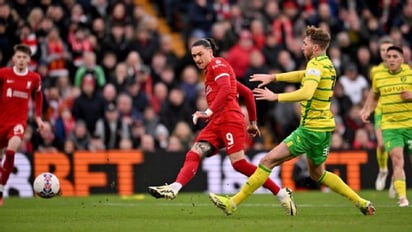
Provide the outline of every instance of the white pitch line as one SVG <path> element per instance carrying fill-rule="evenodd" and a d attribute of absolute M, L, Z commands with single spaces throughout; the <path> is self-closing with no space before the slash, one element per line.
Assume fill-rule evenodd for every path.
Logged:
<path fill-rule="evenodd" d="M 353 205 L 349 204 L 344 204 L 346 205 L 340 204 L 297 204 L 298 209 L 299 208 L 347 208 L 354 207 Z M 195 203 L 155 203 L 151 205 L 155 205 L 163 207 L 180 207 L 185 206 L 206 207 L 213 206 L 213 204 L 211 203 L 197 203 L 193 202 Z M 137 203 L 124 203 L 117 202 L 113 203 L 104 203 L 99 205 L 101 205 L 125 207 L 135 207 L 146 206 L 145 204 Z M 240 206 L 243 207 L 260 207 L 258 208 L 265 207 L 280 207 L 280 205 L 274 204 L 252 203 L 245 203 Z M 399 207 L 395 204 L 391 205 L 379 205 L 378 208 L 395 208 Z"/>

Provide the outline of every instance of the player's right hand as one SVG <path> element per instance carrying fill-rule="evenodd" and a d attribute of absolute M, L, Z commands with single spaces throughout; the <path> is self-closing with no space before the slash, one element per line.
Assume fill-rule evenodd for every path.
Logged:
<path fill-rule="evenodd" d="M 252 82 L 258 82 L 256 81 L 262 82 L 258 84 L 258 88 L 262 87 L 268 84 L 274 80 L 274 78 L 273 74 L 252 74 L 250 77 L 249 81 Z"/>
<path fill-rule="evenodd" d="M 412 92 L 410 91 L 405 90 L 401 92 L 401 99 L 405 101 L 412 101 Z"/>
<path fill-rule="evenodd" d="M 364 109 L 361 109 L 359 115 L 360 115 L 360 119 L 361 119 L 363 123 L 370 123 L 369 117 L 370 115 L 371 114 Z"/>
<path fill-rule="evenodd" d="M 249 136 L 253 137 L 262 135 L 261 134 L 261 133 L 257 125 L 255 124 L 249 124 L 247 128 L 247 134 L 248 132 Z"/>

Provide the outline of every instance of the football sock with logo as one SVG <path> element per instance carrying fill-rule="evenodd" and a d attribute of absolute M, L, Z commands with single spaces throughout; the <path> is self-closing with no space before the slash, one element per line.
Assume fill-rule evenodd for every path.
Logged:
<path fill-rule="evenodd" d="M 240 159 L 242 160 L 239 160 L 234 163 L 233 164 L 234 169 L 239 172 L 249 177 L 256 171 L 257 167 L 253 164 L 249 162 L 245 159 Z M 280 187 L 273 181 L 269 177 L 263 185 L 264 187 L 268 189 L 275 195 L 277 195 L 280 189 Z"/>
<path fill-rule="evenodd" d="M 265 183 L 265 182 L 269 177 L 271 173 L 270 169 L 263 166 L 264 165 L 259 165 L 255 172 L 249 177 L 247 181 L 242 187 L 240 191 L 231 198 L 233 202 L 237 205 L 241 204 L 244 200 L 245 200 L 254 192 Z"/>
<path fill-rule="evenodd" d="M 186 155 L 185 161 L 182 168 L 180 170 L 175 182 L 177 182 L 184 186 L 195 176 L 199 166 L 201 160 L 199 155 L 196 153 L 190 150 Z"/>
<path fill-rule="evenodd" d="M 406 183 L 405 179 L 395 179 L 393 183 L 394 184 L 394 188 L 397 194 L 399 199 L 407 197 L 406 196 Z"/>
<path fill-rule="evenodd" d="M 387 162 L 388 164 L 388 153 L 386 151 L 379 148 L 377 148 L 376 150 L 377 164 L 378 162 L 379 171 L 387 171 L 388 169 Z"/>
<path fill-rule="evenodd" d="M 338 193 L 352 201 L 355 204 L 360 204 L 358 203 L 364 200 L 345 183 L 343 181 L 340 177 L 333 173 L 326 171 L 325 171 L 321 177 L 318 182 L 327 186 L 332 190 L 337 193 Z"/>
<path fill-rule="evenodd" d="M 6 150 L 5 153 L 5 158 L 2 171 L 0 178 L 0 184 L 5 185 L 6 185 L 7 182 L 9 178 L 11 172 L 13 171 L 14 167 L 14 160 L 15 152 L 11 150 Z"/>

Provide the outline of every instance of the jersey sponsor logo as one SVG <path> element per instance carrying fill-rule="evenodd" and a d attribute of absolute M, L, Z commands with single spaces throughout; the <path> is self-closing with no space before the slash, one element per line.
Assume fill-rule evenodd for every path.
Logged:
<path fill-rule="evenodd" d="M 28 99 L 29 96 L 28 93 L 16 90 L 13 91 L 11 88 L 8 88 L 6 91 L 6 96 L 11 98 L 12 97 L 27 99 Z"/>
<path fill-rule="evenodd" d="M 393 93 L 400 92 L 404 90 L 407 90 L 407 87 L 405 86 L 392 86 L 388 87 L 383 87 L 382 89 L 382 93 L 386 94 L 389 93 Z"/>
<path fill-rule="evenodd" d="M 320 71 L 317 69 L 316 69 L 310 68 L 312 69 L 308 69 L 306 72 L 306 75 L 313 75 L 319 77 L 320 75 Z"/>
<path fill-rule="evenodd" d="M 30 89 L 32 84 L 31 80 L 30 82 L 29 80 L 26 84 L 26 89 Z"/>
<path fill-rule="evenodd" d="M 221 67 L 226 67 L 226 65 L 224 64 L 216 64 L 212 66 L 212 69 L 215 69 Z"/>

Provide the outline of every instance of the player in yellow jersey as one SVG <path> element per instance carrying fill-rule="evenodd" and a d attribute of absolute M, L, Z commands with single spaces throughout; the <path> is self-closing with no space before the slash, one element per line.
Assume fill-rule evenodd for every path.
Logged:
<path fill-rule="evenodd" d="M 406 184 L 404 168 L 404 159 L 403 151 L 405 147 L 410 155 L 412 155 L 412 70 L 401 66 L 404 62 L 402 47 L 392 46 L 387 49 L 386 58 L 387 72 L 381 72 L 375 75 L 372 87 L 372 91 L 369 92 L 368 97 L 360 113 L 361 118 L 363 122 L 368 123 L 368 118 L 370 114 L 375 108 L 379 100 L 381 103 L 382 118 L 381 123 L 382 133 L 385 150 L 388 151 L 392 162 L 393 174 L 393 184 L 399 201 L 398 203 L 400 207 L 405 207 L 410 205 L 406 195 Z"/>
<path fill-rule="evenodd" d="M 381 122 L 381 105 L 379 100 L 377 106 L 374 112 L 374 122 L 375 132 L 377 140 L 377 145 L 376 154 L 379 171 L 375 183 L 375 188 L 380 191 L 384 189 L 386 184 L 386 180 L 388 175 L 388 168 L 387 164 L 388 158 L 388 153 L 385 151 L 382 137 Z M 393 40 L 388 36 L 383 36 L 379 41 L 379 50 L 382 61 L 379 65 L 372 67 L 370 73 L 370 77 L 373 84 L 376 75 L 383 72 L 384 73 L 388 71 L 387 64 L 386 66 L 385 60 L 387 48 L 394 45 Z M 390 197 L 394 198 L 395 196 L 393 189 L 391 185 L 389 192 Z M 408 64 L 402 64 L 402 68 L 409 68 Z"/>
<path fill-rule="evenodd" d="M 301 115 L 300 126 L 282 142 L 274 148 L 260 160 L 259 167 L 237 194 L 232 197 L 223 197 L 210 192 L 209 196 L 213 203 L 228 215 L 232 214 L 240 204 L 265 182 L 274 167 L 303 154 L 307 154 L 308 165 L 311 178 L 328 187 L 332 190 L 346 197 L 366 215 L 373 215 L 375 211 L 373 204 L 369 201 L 362 198 L 355 192 L 338 176 L 325 170 L 325 162 L 329 153 L 331 138 L 335 125 L 334 117 L 330 109 L 331 99 L 336 78 L 336 71 L 326 52 L 331 39 L 328 33 L 319 28 L 308 26 L 305 32 L 302 48 L 304 54 L 308 61 L 306 70 L 273 75 L 267 74 L 253 74 L 250 80 L 262 82 L 253 90 L 257 100 L 264 100 L 284 102 L 300 102 L 301 108 Z M 280 81 L 301 83 L 301 88 L 293 92 L 277 94 L 266 88 L 261 88 L 272 81 Z M 290 215 L 296 213 L 296 207 L 291 207 Z"/>

